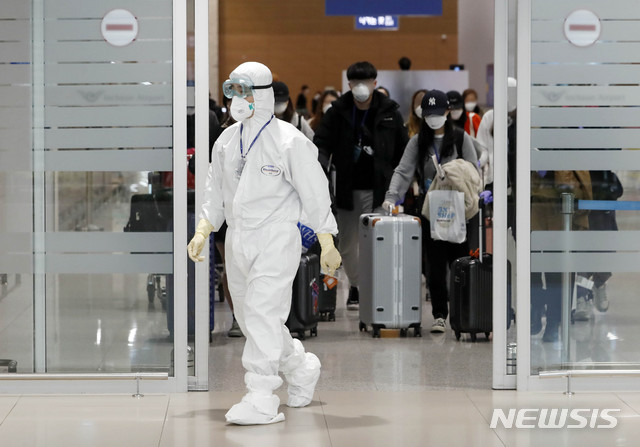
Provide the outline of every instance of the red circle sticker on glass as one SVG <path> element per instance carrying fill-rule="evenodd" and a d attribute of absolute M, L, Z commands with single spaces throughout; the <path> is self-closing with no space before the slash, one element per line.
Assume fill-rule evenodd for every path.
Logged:
<path fill-rule="evenodd" d="M 575 10 L 566 19 L 564 25 L 564 33 L 567 40 L 574 45 L 580 47 L 586 47 L 592 45 L 599 39 L 601 31 L 601 24 L 600 20 L 596 14 L 588 10 Z"/>
<path fill-rule="evenodd" d="M 117 47 L 122 47 L 128 45 L 136 39 L 138 32 L 138 22 L 136 18 L 130 11 L 123 9 L 114 9 L 107 13 L 102 20 L 101 25 L 101 33 L 106 42 Z"/>

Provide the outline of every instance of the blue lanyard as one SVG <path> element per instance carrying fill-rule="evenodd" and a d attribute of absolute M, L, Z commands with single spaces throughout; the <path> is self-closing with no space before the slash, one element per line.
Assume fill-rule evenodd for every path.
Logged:
<path fill-rule="evenodd" d="M 262 132 L 267 126 L 271 121 L 273 119 L 274 115 L 272 115 L 269 121 L 262 126 L 262 127 L 254 139 L 251 143 L 248 149 L 246 154 L 243 153 L 243 144 L 242 137 L 243 127 L 243 123 L 241 123 L 240 147 L 241 157 L 243 159 L 246 157 L 256 142 Z"/>
<path fill-rule="evenodd" d="M 433 144 L 432 147 L 435 155 L 439 165 L 440 163 L 441 165 L 441 160 L 437 150 L 435 144 Z"/>

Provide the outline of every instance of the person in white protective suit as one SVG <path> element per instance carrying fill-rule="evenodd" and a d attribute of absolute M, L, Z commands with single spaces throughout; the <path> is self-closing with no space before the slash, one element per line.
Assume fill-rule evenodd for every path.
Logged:
<path fill-rule="evenodd" d="M 337 234 L 337 225 L 331 212 L 328 183 L 317 157 L 317 147 L 292 125 L 274 117 L 274 96 L 271 71 L 264 65 L 256 62 L 246 62 L 237 67 L 223 85 L 225 96 L 232 97 L 230 113 L 238 122 L 225 130 L 214 145 L 199 222 L 194 236 L 188 246 L 189 257 L 196 262 L 204 259 L 200 254 L 207 236 L 227 220 L 228 230 L 225 243 L 228 283 L 235 307 L 236 318 L 246 338 L 242 359 L 248 393 L 225 414 L 228 422 L 243 425 L 276 423 L 284 420 L 284 415 L 278 412 L 279 397 L 273 393 L 283 382 L 278 373 L 282 372 L 288 384 L 288 407 L 303 407 L 311 402 L 320 373 L 321 361 L 313 354 L 305 351 L 301 342 L 293 339 L 285 325 L 291 306 L 293 280 L 299 267 L 301 251 L 301 236 L 297 225 L 304 210 L 306 224 L 315 230 L 321 245 L 321 268 L 331 276 L 340 265 L 342 259 L 333 244 L 333 234 Z"/>

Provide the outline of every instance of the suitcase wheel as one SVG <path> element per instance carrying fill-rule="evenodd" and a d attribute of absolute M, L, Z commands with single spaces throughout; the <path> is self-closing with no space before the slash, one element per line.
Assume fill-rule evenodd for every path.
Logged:
<path fill-rule="evenodd" d="M 461 337 L 461 333 L 459 331 L 455 331 L 456 340 L 459 341 Z"/>
<path fill-rule="evenodd" d="M 488 341 L 491 333 L 489 332 L 485 332 L 485 336 Z"/>
<path fill-rule="evenodd" d="M 336 321 L 335 312 L 334 313 L 333 311 L 329 313 L 328 321 Z"/>
<path fill-rule="evenodd" d="M 400 337 L 405 338 L 407 337 L 407 334 L 408 330 L 406 329 L 400 329 Z"/>
<path fill-rule="evenodd" d="M 373 327 L 373 335 L 372 333 L 373 338 L 380 338 L 380 328 L 378 327 Z"/>
<path fill-rule="evenodd" d="M 475 333 L 470 333 L 471 340 L 472 342 L 476 342 L 477 341 L 477 337 Z"/>
<path fill-rule="evenodd" d="M 417 326 L 419 327 L 414 327 L 414 337 L 422 337 L 421 331 L 421 327 Z"/>
<path fill-rule="evenodd" d="M 310 334 L 313 338 L 313 336 L 317 337 L 317 327 L 315 328 L 310 329 Z"/>
<path fill-rule="evenodd" d="M 359 328 L 360 332 L 367 332 L 367 325 L 361 321 L 359 324 Z"/>

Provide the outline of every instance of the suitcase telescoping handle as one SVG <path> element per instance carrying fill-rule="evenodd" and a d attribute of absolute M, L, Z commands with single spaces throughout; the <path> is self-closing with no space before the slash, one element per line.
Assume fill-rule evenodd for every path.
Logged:
<path fill-rule="evenodd" d="M 483 222 L 484 199 L 483 201 L 482 197 L 479 201 L 479 254 L 478 259 L 481 264 L 483 261 L 483 248 L 484 250 L 483 243 L 484 236 L 483 229 L 484 229 Z"/>

